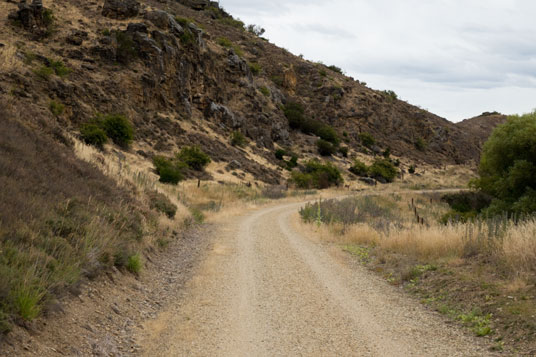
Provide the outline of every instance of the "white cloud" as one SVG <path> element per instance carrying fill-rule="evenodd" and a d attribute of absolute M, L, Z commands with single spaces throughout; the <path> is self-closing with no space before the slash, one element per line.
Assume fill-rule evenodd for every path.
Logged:
<path fill-rule="evenodd" d="M 306 58 L 336 65 L 346 70 L 348 74 L 378 89 L 393 89 L 404 99 L 454 121 L 473 116 L 485 111 L 496 110 L 508 113 L 526 112 L 536 106 L 536 47 L 534 43 L 536 2 L 528 0 L 382 0 L 284 1 L 220 0 L 221 5 L 234 15 L 249 23 L 259 24 L 267 30 L 266 35 L 271 41 L 297 54 L 304 54 Z"/>

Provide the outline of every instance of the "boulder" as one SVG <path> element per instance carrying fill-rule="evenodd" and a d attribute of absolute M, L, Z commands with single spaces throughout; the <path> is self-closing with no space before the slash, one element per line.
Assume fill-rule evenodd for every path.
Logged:
<path fill-rule="evenodd" d="M 184 29 L 180 26 L 172 15 L 164 11 L 156 11 L 148 12 L 144 17 L 160 29 L 164 30 L 168 30 L 177 36 L 179 36 L 184 33 Z"/>
<path fill-rule="evenodd" d="M 88 39 L 88 35 L 87 31 L 75 30 L 66 38 L 66 42 L 73 45 L 78 46 L 82 45 L 84 40 Z"/>
<path fill-rule="evenodd" d="M 19 24 L 25 29 L 33 33 L 44 35 L 51 24 L 52 20 L 51 12 L 45 8 L 44 8 L 41 0 L 33 0 L 32 4 L 27 4 L 26 0 L 22 0 L 18 5 L 18 10 L 13 12 L 8 15 L 9 20 Z"/>
<path fill-rule="evenodd" d="M 369 185 L 374 186 L 377 184 L 375 180 L 373 178 L 365 177 L 360 177 L 359 180 Z"/>
<path fill-rule="evenodd" d="M 236 115 L 230 110 L 225 106 L 212 102 L 211 102 L 206 111 L 205 114 L 208 117 L 214 117 L 220 120 L 222 124 L 223 124 L 234 129 L 240 128 L 243 124 L 244 120 Z"/>
<path fill-rule="evenodd" d="M 102 14 L 103 16 L 115 19 L 126 19 L 137 16 L 140 10 L 140 3 L 135 0 L 105 0 L 103 7 Z"/>

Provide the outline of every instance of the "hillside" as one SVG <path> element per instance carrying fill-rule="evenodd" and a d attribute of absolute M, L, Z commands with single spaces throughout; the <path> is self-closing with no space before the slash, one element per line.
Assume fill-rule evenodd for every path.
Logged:
<path fill-rule="evenodd" d="M 34 1 L 34 5 L 18 5 L 12 2 L 0 2 L 0 13 L 8 15 L 1 22 L 0 75 L 0 94 L 21 106 L 34 108 L 58 132 L 78 135 L 81 126 L 94 118 L 96 113 L 122 113 L 134 123 L 135 140 L 131 151 L 143 159 L 159 154 L 170 155 L 184 145 L 200 145 L 216 162 L 208 171 L 216 181 L 226 176 L 226 171 L 233 171 L 237 178 L 275 184 L 283 182 L 287 175 L 274 155 L 275 148 L 284 147 L 302 157 L 316 156 L 315 137 L 290 128 L 282 110 L 287 102 L 302 103 L 307 118 L 317 120 L 334 128 L 344 144 L 350 148 L 350 159 L 356 151 L 374 155 L 390 147 L 392 153 L 411 162 L 439 165 L 471 162 L 478 157 L 479 143 L 474 140 L 473 126 L 462 127 L 398 99 L 394 93 L 374 91 L 358 81 L 343 75 L 339 69 L 304 60 L 244 29 L 241 23 L 210 2 L 145 1 L 141 4 L 132 0 L 106 2 L 73 1 L 62 3 Z M 233 131 L 241 131 L 249 142 L 244 148 L 232 146 L 229 139 Z M 360 139 L 360 133 L 370 133 L 377 143 L 366 149 Z M 63 109 L 53 114 L 49 109 L 53 102 Z M 349 166 L 350 161 L 340 157 L 342 166 Z M 478 128 L 480 137 L 487 134 Z"/>
<path fill-rule="evenodd" d="M 500 113 L 494 112 L 485 112 L 480 115 L 469 119 L 464 120 L 456 124 L 461 130 L 472 134 L 474 139 L 481 147 L 488 138 L 492 130 L 498 125 L 502 124 L 506 122 L 507 116 Z"/>

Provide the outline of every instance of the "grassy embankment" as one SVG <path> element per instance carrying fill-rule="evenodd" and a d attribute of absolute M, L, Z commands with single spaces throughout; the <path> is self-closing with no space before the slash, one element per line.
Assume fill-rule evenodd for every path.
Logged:
<path fill-rule="evenodd" d="M 449 210 L 448 204 L 442 203 L 440 194 L 388 194 L 380 196 L 358 196 L 341 200 L 327 200 L 308 205 L 300 212 L 302 219 L 307 225 L 304 229 L 312 230 L 320 238 L 340 245 L 346 251 L 356 257 L 373 270 L 383 275 L 390 283 L 403 286 L 408 291 L 420 297 L 421 302 L 469 327 L 477 336 L 486 336 L 494 340 L 496 349 L 501 350 L 507 346 L 512 350 L 529 351 L 535 348 L 536 326 L 535 276 L 536 266 L 536 219 L 530 218 L 518 222 L 504 217 L 461 223 L 440 223 L 442 218 Z"/>

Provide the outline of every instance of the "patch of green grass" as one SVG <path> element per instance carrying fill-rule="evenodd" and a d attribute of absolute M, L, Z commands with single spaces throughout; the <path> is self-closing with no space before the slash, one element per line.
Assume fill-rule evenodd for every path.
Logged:
<path fill-rule="evenodd" d="M 38 316 L 41 311 L 41 302 L 46 295 L 46 291 L 40 286 L 36 284 L 31 284 L 34 286 L 29 286 L 25 284 L 12 292 L 13 296 L 14 305 L 18 312 L 21 317 L 26 320 L 30 321 L 34 319 Z"/>
<path fill-rule="evenodd" d="M 370 260 L 370 248 L 356 245 L 345 245 L 344 247 L 343 245 L 343 250 L 359 258 L 359 260 L 363 263 L 368 263 Z"/>
<path fill-rule="evenodd" d="M 53 69 L 53 70 L 57 76 L 62 77 L 66 76 L 72 72 L 71 68 L 66 67 L 64 63 L 61 61 L 57 60 L 50 60 L 49 63 L 49 67 Z"/>
<path fill-rule="evenodd" d="M 200 224 L 204 222 L 205 218 L 205 216 L 201 210 L 197 208 L 192 207 L 191 209 L 190 207 L 190 212 L 195 223 Z"/>
<path fill-rule="evenodd" d="M 259 75 L 261 73 L 262 69 L 261 65 L 257 63 L 250 63 L 249 66 L 250 70 L 253 75 Z"/>
<path fill-rule="evenodd" d="M 240 30 L 245 30 L 245 24 L 241 20 L 232 18 L 233 17 L 227 17 L 223 18 L 217 19 L 219 20 L 217 21 L 224 25 L 236 28 Z"/>
<path fill-rule="evenodd" d="M 143 267 L 143 265 L 140 254 L 136 252 L 136 254 L 129 256 L 127 262 L 126 266 L 127 270 L 133 273 L 138 274 L 140 273 Z"/>
<path fill-rule="evenodd" d="M 239 131 L 233 131 L 231 134 L 230 142 L 232 146 L 242 147 L 246 145 L 247 144 L 247 140 L 245 136 Z"/>

